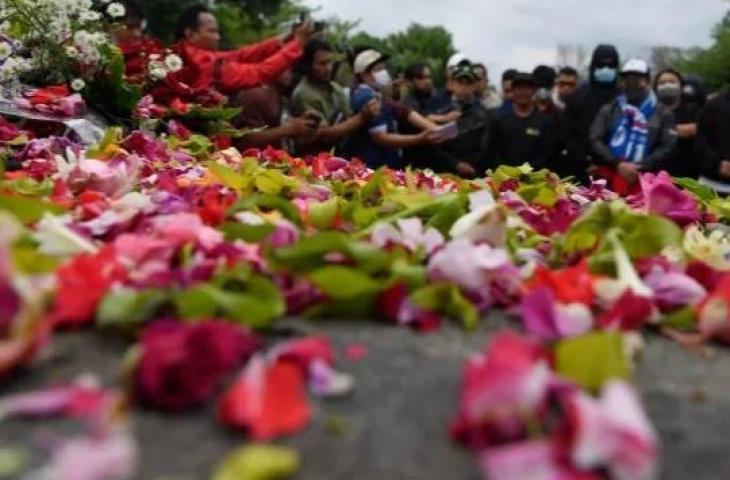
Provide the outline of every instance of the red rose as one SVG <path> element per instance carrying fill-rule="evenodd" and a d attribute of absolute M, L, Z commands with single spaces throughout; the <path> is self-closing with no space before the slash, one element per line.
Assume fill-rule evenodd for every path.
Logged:
<path fill-rule="evenodd" d="M 161 321 L 147 328 L 141 335 L 142 356 L 136 372 L 135 385 L 137 397 L 144 403 L 153 407 L 169 410 L 180 410 L 202 404 L 213 395 L 226 375 L 246 361 L 262 344 L 260 338 L 239 326 L 217 321 L 209 321 L 197 324 L 188 324 L 171 321 Z"/>
<path fill-rule="evenodd" d="M 127 274 L 126 270 L 117 260 L 114 246 L 108 245 L 95 254 L 83 254 L 76 257 L 57 271 L 56 275 L 58 285 L 53 318 L 58 326 L 79 327 L 93 320 L 94 314 L 99 303 L 114 283 L 124 280 Z"/>

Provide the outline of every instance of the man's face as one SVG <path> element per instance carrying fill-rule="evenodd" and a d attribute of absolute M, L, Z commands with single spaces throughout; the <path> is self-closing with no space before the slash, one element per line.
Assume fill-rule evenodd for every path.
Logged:
<path fill-rule="evenodd" d="M 557 83 L 557 94 L 561 101 L 565 101 L 577 88 L 578 84 L 578 78 L 573 75 L 560 74 L 558 78 Z"/>
<path fill-rule="evenodd" d="M 514 94 L 511 80 L 507 80 L 503 81 L 502 86 L 503 98 L 506 100 L 513 100 L 514 98 Z"/>
<path fill-rule="evenodd" d="M 477 85 L 476 94 L 483 95 L 487 91 L 488 87 L 488 78 L 486 70 L 480 67 L 475 68 L 475 72 L 477 76 Z"/>
<path fill-rule="evenodd" d="M 328 51 L 317 51 L 314 57 L 311 70 L 311 75 L 316 79 L 323 82 L 329 82 L 331 79 L 333 71 L 333 53 Z"/>
<path fill-rule="evenodd" d="M 220 41 L 220 34 L 218 22 L 214 15 L 206 12 L 200 14 L 198 20 L 198 25 L 196 29 L 188 28 L 185 33 L 187 40 L 198 47 L 211 50 L 217 49 Z"/>
<path fill-rule="evenodd" d="M 512 98 L 513 102 L 519 106 L 525 107 L 532 104 L 536 89 L 534 86 L 526 84 L 519 84 L 512 87 Z"/>
<path fill-rule="evenodd" d="M 624 91 L 628 93 L 640 93 L 648 91 L 649 85 L 649 79 L 645 76 L 641 74 L 635 73 L 630 73 L 622 75 L 621 80 L 621 85 Z"/>
<path fill-rule="evenodd" d="M 461 78 L 453 80 L 453 88 L 452 92 L 456 100 L 462 102 L 467 102 L 473 99 L 478 87 L 478 85 L 476 81 L 466 78 Z"/>
<path fill-rule="evenodd" d="M 419 75 L 414 78 L 411 83 L 413 90 L 420 93 L 428 93 L 432 92 L 433 88 L 433 79 L 431 71 L 429 68 L 424 68 Z"/>

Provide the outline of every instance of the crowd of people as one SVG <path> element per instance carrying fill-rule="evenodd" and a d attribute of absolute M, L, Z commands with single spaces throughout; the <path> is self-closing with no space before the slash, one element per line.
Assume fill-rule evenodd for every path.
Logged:
<path fill-rule="evenodd" d="M 702 86 L 696 79 L 686 80 L 673 68 L 653 73 L 645 61 L 633 58 L 622 63 L 618 50 L 609 44 L 596 47 L 585 79 L 576 68 L 539 66 L 531 72 L 508 70 L 501 77 L 501 95 L 490 86 L 487 67 L 458 53 L 448 60 L 445 72 L 434 72 L 427 62 L 412 64 L 396 77 L 390 74 L 387 55 L 372 48 L 358 49 L 347 62 L 308 21 L 298 25 L 288 34 L 230 51 L 219 50 L 220 36 L 216 15 L 202 5 L 187 10 L 180 18 L 174 49 L 189 70 L 188 80 L 193 88 L 212 88 L 229 97 L 232 104 L 242 109 L 235 126 L 251 130 L 240 141 L 241 148 L 274 146 L 286 148 L 301 156 L 330 150 L 344 157 L 362 159 L 370 168 L 412 166 L 474 178 L 499 165 L 544 167 L 584 182 L 597 177 L 607 179 L 614 190 L 629 194 L 638 187 L 639 173 L 665 170 L 676 176 L 698 178 L 719 192 L 730 193 L 730 95 L 720 94 L 708 101 Z M 145 35 L 143 14 L 129 1 L 126 32 L 118 38 L 127 60 L 127 75 L 136 75 L 141 52 L 156 43 Z M 345 63 L 354 76 L 350 85 L 336 83 L 335 71 Z M 437 86 L 434 79 L 445 73 L 445 85 Z"/>

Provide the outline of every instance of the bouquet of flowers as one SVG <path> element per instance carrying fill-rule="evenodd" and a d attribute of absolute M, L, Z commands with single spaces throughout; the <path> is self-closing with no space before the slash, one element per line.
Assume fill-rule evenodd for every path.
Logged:
<path fill-rule="evenodd" d="M 0 5 L 0 83 L 10 87 L 13 96 L 19 96 L 20 82 L 37 87 L 54 87 L 53 95 L 32 95 L 35 99 L 50 96 L 55 103 L 45 105 L 25 96 L 21 104 L 37 110 L 62 114 L 77 113 L 79 108 L 56 108 L 60 103 L 83 104 L 81 96 L 88 84 L 104 73 L 118 52 L 106 32 L 107 24 L 125 16 L 125 10 L 122 4 L 105 0 L 2 0 Z"/>

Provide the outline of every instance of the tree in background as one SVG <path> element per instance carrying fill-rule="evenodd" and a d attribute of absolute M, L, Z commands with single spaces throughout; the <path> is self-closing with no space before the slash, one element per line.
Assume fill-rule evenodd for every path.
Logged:
<path fill-rule="evenodd" d="M 142 3 L 148 19 L 151 32 L 156 36 L 167 42 L 174 41 L 176 22 L 180 14 L 186 9 L 193 5 L 202 3 L 214 9 L 220 22 L 224 41 L 232 45 L 238 45 L 253 42 L 279 33 L 281 25 L 294 20 L 298 14 L 305 9 L 298 0 L 155 0 Z"/>
<path fill-rule="evenodd" d="M 712 35 L 713 43 L 708 49 L 694 49 L 685 55 L 679 62 L 680 69 L 686 73 L 696 75 L 702 78 L 711 91 L 727 87 L 730 82 L 730 12 L 728 12 L 723 19 L 715 28 Z"/>

